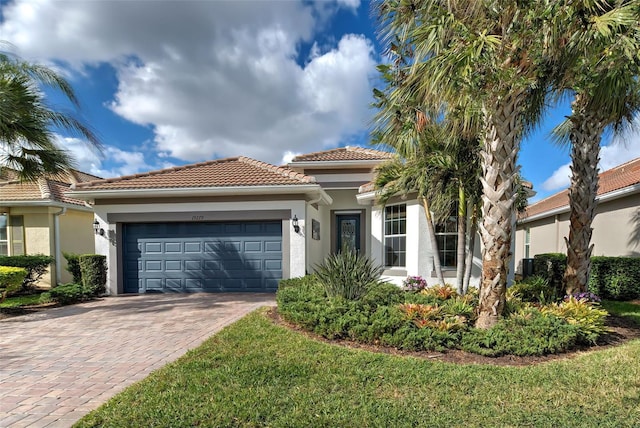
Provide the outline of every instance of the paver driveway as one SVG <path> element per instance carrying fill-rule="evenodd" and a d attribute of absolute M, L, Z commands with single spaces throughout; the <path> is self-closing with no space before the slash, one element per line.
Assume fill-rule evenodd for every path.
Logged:
<path fill-rule="evenodd" d="M 101 300 L 49 310 L 30 315 L 0 320 L 0 427 L 67 427 L 129 385 L 145 377 L 152 371 L 172 361 L 198 345 L 217 331 L 258 307 L 275 303 L 274 294 L 161 294 L 105 298 Z"/>

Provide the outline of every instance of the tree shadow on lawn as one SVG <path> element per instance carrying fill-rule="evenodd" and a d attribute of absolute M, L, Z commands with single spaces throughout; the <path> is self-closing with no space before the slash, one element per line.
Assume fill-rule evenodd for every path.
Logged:
<path fill-rule="evenodd" d="M 596 345 L 579 347 L 570 352 L 540 356 L 521 356 L 506 355 L 498 357 L 489 357 L 459 350 L 448 350 L 444 352 L 430 351 L 406 351 L 384 346 L 367 344 L 348 340 L 330 340 L 306 330 L 283 319 L 278 312 L 276 307 L 272 307 L 267 313 L 268 317 L 276 324 L 293 330 L 314 340 L 354 349 L 399 356 L 409 356 L 428 360 L 461 364 L 481 364 L 501 366 L 529 366 L 556 360 L 570 359 L 587 352 L 597 351 L 621 345 L 631 340 L 640 338 L 640 324 L 629 318 L 610 314 L 607 318 L 606 324 L 610 331 L 601 337 Z"/>

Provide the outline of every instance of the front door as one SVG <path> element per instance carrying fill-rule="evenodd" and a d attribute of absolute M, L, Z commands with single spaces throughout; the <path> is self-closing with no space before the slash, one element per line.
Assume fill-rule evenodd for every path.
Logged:
<path fill-rule="evenodd" d="M 336 217 L 337 233 L 336 246 L 338 251 L 342 249 L 345 246 L 350 249 L 357 251 L 360 250 L 360 214 L 337 214 Z"/>

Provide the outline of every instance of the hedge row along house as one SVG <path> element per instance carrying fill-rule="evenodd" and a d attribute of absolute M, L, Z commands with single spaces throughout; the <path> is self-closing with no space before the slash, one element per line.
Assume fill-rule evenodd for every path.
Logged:
<path fill-rule="evenodd" d="M 592 256 L 615 256 L 640 257 L 640 157 L 599 174 L 599 187 L 596 200 L 597 201 L 596 214 L 592 225 L 593 231 L 591 242 L 593 246 Z M 516 263 L 516 273 L 525 273 L 525 259 L 529 259 L 537 254 L 550 253 L 566 253 L 565 237 L 569 235 L 569 218 L 568 191 L 564 190 L 529 206 L 518 220 L 516 232 L 516 243 L 514 251 Z"/>
<path fill-rule="evenodd" d="M 10 255 L 41 254 L 55 257 L 55 262 L 38 284 L 44 287 L 71 281 L 71 276 L 64 268 L 66 264 L 62 252 L 77 253 L 94 253 L 94 236 L 92 225 L 94 219 L 93 208 L 84 201 L 73 197 L 66 193 L 72 184 L 95 180 L 100 178 L 83 172 L 72 170 L 65 174 L 49 178 L 41 178 L 33 182 L 20 182 L 15 171 L 5 168 L 0 173 L 0 255 Z"/>

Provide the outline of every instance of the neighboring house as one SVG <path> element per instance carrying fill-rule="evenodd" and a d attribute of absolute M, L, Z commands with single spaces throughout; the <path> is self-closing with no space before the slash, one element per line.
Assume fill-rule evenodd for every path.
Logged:
<path fill-rule="evenodd" d="M 41 254 L 53 256 L 55 260 L 48 272 L 42 279 L 39 285 L 45 286 L 72 281 L 71 275 L 64 269 L 66 264 L 62 252 L 81 253 L 94 253 L 93 209 L 83 201 L 65 194 L 72 183 L 94 180 L 98 177 L 74 170 L 53 178 L 41 178 L 33 182 L 20 182 L 15 171 L 4 168 L 0 174 L 0 255 L 8 255 Z"/>
<path fill-rule="evenodd" d="M 95 235 L 96 252 L 108 256 L 108 289 L 111 294 L 176 291 L 275 291 L 280 279 L 301 276 L 309 272 L 328 255 L 346 245 L 363 252 L 385 267 L 385 276 L 398 284 L 408 275 L 423 275 L 432 285 L 433 255 L 428 243 L 423 208 L 416 200 L 394 199 L 384 207 L 375 206 L 375 193 L 366 185 L 372 181 L 374 167 L 394 156 L 386 152 L 356 147 L 346 147 L 298 156 L 285 166 L 279 167 L 244 157 L 222 159 L 140 174 L 76 184 L 68 194 L 92 203 L 102 234 Z M 455 230 L 447 226 L 438 230 L 443 244 L 441 258 L 455 264 L 449 253 L 455 250 Z M 479 272 L 477 265 L 473 272 L 477 280 Z"/>
<path fill-rule="evenodd" d="M 592 256 L 627 256 L 636 257 L 640 256 L 640 158 L 639 158 L 603 172 L 599 176 L 599 188 L 597 194 L 596 214 L 592 224 L 593 232 L 591 241 L 594 246 Z M 569 206 L 568 191 L 565 190 L 529 206 L 519 220 L 517 225 L 515 250 L 516 272 L 522 273 L 523 265 L 522 259 L 532 258 L 537 254 L 555 252 L 566 254 L 565 238 L 569 233 Z"/>

